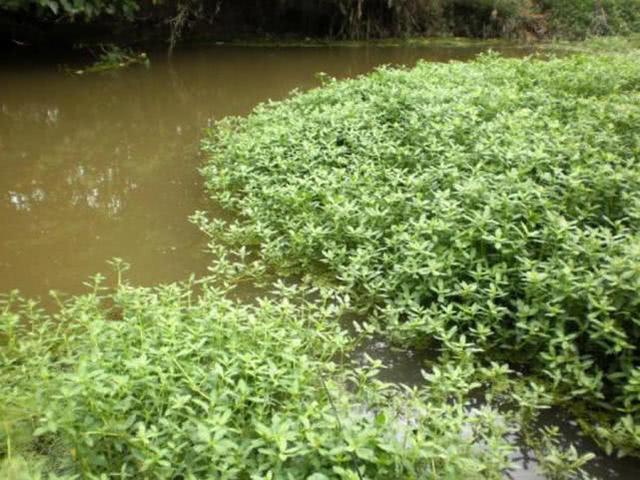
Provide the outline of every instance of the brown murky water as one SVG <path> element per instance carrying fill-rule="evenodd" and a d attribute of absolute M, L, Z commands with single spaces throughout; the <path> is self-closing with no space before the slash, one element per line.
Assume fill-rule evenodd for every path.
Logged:
<path fill-rule="evenodd" d="M 322 72 L 341 78 L 365 73 L 382 64 L 412 65 L 421 58 L 432 61 L 467 60 L 487 48 L 482 46 L 451 47 L 283 48 L 218 46 L 177 51 L 170 62 L 164 54 L 151 55 L 151 68 L 135 67 L 121 71 L 80 76 L 67 75 L 58 66 L 66 60 L 46 57 L 0 57 L 0 293 L 17 288 L 29 296 L 44 296 L 51 289 L 73 292 L 82 291 L 82 282 L 94 273 L 107 271 L 106 261 L 118 256 L 133 264 L 129 277 L 135 283 L 146 285 L 177 280 L 205 272 L 209 261 L 203 236 L 188 221 L 188 216 L 197 209 L 216 209 L 205 199 L 197 169 L 200 162 L 198 144 L 203 128 L 224 116 L 246 114 L 261 101 L 284 98 L 293 88 L 306 89 L 317 85 L 316 73 Z M 420 355 L 397 353 L 380 341 L 367 347 L 367 352 L 391 365 L 384 378 L 409 383 L 419 381 Z M 637 479 L 639 475 L 638 462 L 600 459 L 590 469 L 605 479 Z M 544 478 L 526 454 L 515 460 L 523 469 L 511 473 L 512 479 L 531 480 Z M 523 49 L 502 49 L 506 55 L 524 55 Z M 571 438 L 575 429 L 567 425 L 567 438 Z"/>

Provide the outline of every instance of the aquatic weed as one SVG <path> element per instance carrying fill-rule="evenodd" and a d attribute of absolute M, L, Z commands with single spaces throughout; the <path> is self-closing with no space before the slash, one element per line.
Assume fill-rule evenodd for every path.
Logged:
<path fill-rule="evenodd" d="M 208 223 L 204 215 L 196 216 L 200 226 L 219 242 L 256 244 L 262 259 L 270 264 L 327 279 L 367 312 L 377 328 L 398 341 L 419 346 L 430 344 L 445 351 L 479 351 L 479 358 L 507 360 L 526 369 L 553 392 L 556 401 L 580 405 L 591 431 L 607 449 L 638 453 L 640 446 L 640 404 L 637 393 L 640 298 L 640 66 L 632 56 L 581 56 L 547 61 L 502 59 L 491 53 L 472 63 L 420 64 L 411 71 L 385 68 L 360 79 L 339 82 L 328 79 L 323 87 L 279 102 L 260 105 L 248 118 L 223 120 L 204 138 L 203 149 L 210 158 L 202 171 L 212 198 L 238 213 L 237 221 Z"/>
<path fill-rule="evenodd" d="M 410 389 L 376 380 L 379 361 L 353 367 L 346 356 L 356 341 L 336 321 L 347 302 L 322 293 L 313 301 L 303 300 L 313 293 L 308 287 L 275 283 L 270 298 L 262 298 L 254 306 L 231 301 L 209 280 L 201 280 L 197 290 L 191 283 L 144 288 L 121 283 L 114 292 L 105 290 L 98 279 L 91 292 L 62 301 L 60 310 L 49 315 L 16 294 L 0 300 L 0 323 L 5 340 L 0 347 L 0 402 L 3 406 L 0 417 L 0 471 L 15 471 L 27 478 L 168 478 L 273 479 L 499 478 L 510 465 L 506 434 L 516 428 L 511 421 L 488 407 L 470 421 L 463 405 L 431 394 L 432 389 Z M 452 388 L 453 383 L 441 382 L 439 393 Z M 477 448 L 486 442 L 491 448 Z"/>

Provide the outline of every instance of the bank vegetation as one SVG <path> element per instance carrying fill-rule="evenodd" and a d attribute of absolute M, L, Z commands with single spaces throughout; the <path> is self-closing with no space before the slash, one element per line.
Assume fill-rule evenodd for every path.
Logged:
<path fill-rule="evenodd" d="M 72 43 L 98 39 L 109 41 L 163 39 L 174 45 L 181 38 L 253 38 L 270 35 L 341 39 L 364 39 L 409 36 L 452 36 L 517 38 L 521 39 L 578 38 L 594 35 L 626 34 L 640 31 L 640 0 L 324 0 L 273 0 L 269 1 L 249 0 L 205 2 L 201 0 L 165 0 L 150 2 L 135 0 L 1 0 L 0 9 L 4 13 L 0 28 L 4 35 L 20 44 L 43 41 L 54 35 Z"/>

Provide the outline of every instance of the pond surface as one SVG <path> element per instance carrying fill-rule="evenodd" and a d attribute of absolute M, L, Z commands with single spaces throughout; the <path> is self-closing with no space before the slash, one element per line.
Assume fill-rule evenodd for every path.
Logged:
<path fill-rule="evenodd" d="M 293 88 L 307 89 L 318 85 L 318 71 L 340 78 L 363 74 L 382 64 L 413 65 L 420 59 L 432 61 L 468 60 L 489 47 L 480 45 L 417 47 L 290 47 L 286 48 L 223 46 L 178 50 L 170 61 L 164 53 L 151 54 L 151 68 L 137 67 L 102 74 L 70 75 L 61 68 L 61 64 L 77 65 L 77 58 L 29 57 L 23 54 L 0 57 L 0 293 L 17 288 L 27 295 L 44 297 L 51 288 L 71 293 L 83 290 L 82 282 L 94 273 L 108 271 L 107 260 L 117 256 L 133 264 L 128 277 L 135 283 L 146 285 L 183 279 L 191 273 L 204 274 L 209 260 L 203 236 L 187 219 L 195 210 L 204 209 L 223 215 L 205 198 L 197 169 L 201 162 L 197 147 L 204 128 L 224 116 L 246 114 L 261 101 L 284 98 Z M 394 351 L 383 342 L 374 342 L 365 349 L 390 365 L 384 379 L 410 383 L 418 381 L 421 355 Z M 638 462 L 599 459 L 590 470 L 605 479 L 638 479 Z M 515 460 L 523 469 L 512 473 L 511 478 L 526 480 L 543 478 L 526 454 Z M 525 55 L 528 50 L 492 47 L 508 55 Z M 575 427 L 567 426 L 567 437 L 582 444 L 584 440 L 572 437 Z"/>

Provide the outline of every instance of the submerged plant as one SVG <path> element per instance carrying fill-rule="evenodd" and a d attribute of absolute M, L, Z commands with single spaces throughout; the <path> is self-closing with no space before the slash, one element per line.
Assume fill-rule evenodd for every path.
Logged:
<path fill-rule="evenodd" d="M 202 171 L 213 198 L 240 214 L 235 222 L 207 222 L 202 214 L 196 219 L 216 240 L 230 244 L 252 244 L 267 263 L 329 280 L 371 316 L 371 323 L 394 339 L 411 345 L 431 345 L 445 352 L 473 352 L 481 359 L 501 359 L 522 367 L 551 391 L 555 401 L 582 407 L 582 418 L 593 425 L 590 430 L 605 447 L 627 453 L 640 453 L 638 388 L 640 291 L 640 64 L 635 56 L 578 56 L 544 62 L 534 59 L 506 60 L 488 54 L 472 64 L 421 64 L 409 71 L 384 68 L 368 76 L 346 82 L 328 81 L 323 87 L 281 102 L 262 105 L 246 118 L 223 119 L 209 134 L 202 145 L 210 159 Z"/>

